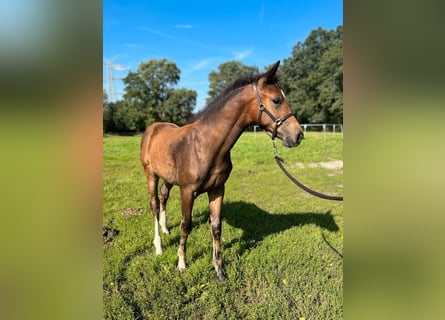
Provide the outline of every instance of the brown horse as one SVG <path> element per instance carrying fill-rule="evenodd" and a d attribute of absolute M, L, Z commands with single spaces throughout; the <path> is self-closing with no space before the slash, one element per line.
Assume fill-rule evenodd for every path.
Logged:
<path fill-rule="evenodd" d="M 157 256 L 162 254 L 161 242 L 158 223 L 163 233 L 169 234 L 166 224 L 166 205 L 172 185 L 178 185 L 180 189 L 182 212 L 182 218 L 180 226 L 181 238 L 178 253 L 178 268 L 181 273 L 186 269 L 185 259 L 187 238 L 192 228 L 191 217 L 194 200 L 200 194 L 208 192 L 211 232 L 213 239 L 213 262 L 219 281 L 225 280 L 222 268 L 222 262 L 220 246 L 221 228 L 221 210 L 226 182 L 232 169 L 230 151 L 244 130 L 252 124 L 259 125 L 272 134 L 272 138 L 278 137 L 287 148 L 299 145 L 303 138 L 303 132 L 297 120 L 292 114 L 285 97 L 277 82 L 278 61 L 264 74 L 247 78 L 240 78 L 235 81 L 216 99 L 208 107 L 206 112 L 196 121 L 181 127 L 171 123 L 154 123 L 146 129 L 141 142 L 141 159 L 147 179 L 149 192 L 151 197 L 150 206 L 154 221 L 154 244 Z M 158 182 L 160 177 L 164 181 L 160 189 L 160 197 L 158 197 Z"/>

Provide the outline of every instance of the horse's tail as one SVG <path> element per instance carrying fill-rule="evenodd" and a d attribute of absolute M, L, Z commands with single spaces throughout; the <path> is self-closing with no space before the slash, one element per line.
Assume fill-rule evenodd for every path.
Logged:
<path fill-rule="evenodd" d="M 148 151 L 150 143 L 150 142 L 153 132 L 152 126 L 148 126 L 143 135 L 141 140 L 140 151 L 140 158 L 142 163 L 144 167 L 148 165 L 149 164 Z"/>

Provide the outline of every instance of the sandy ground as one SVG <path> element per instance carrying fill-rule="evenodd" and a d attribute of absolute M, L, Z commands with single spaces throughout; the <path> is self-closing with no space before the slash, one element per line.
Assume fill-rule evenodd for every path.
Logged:
<path fill-rule="evenodd" d="M 310 163 L 306 166 L 310 168 L 322 167 L 333 170 L 342 170 L 343 168 L 343 161 L 341 160 L 334 160 L 336 161 L 322 162 L 316 162 Z M 296 163 L 291 166 L 294 167 L 300 168 L 302 169 L 306 167 L 303 163 Z"/>

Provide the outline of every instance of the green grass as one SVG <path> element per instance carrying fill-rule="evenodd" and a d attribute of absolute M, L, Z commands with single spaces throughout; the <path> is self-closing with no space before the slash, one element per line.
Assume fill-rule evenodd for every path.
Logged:
<path fill-rule="evenodd" d="M 156 257 L 153 244 L 153 220 L 148 208 L 148 197 L 145 177 L 139 159 L 140 136 L 126 137 L 104 136 L 103 198 L 103 225 L 119 232 L 110 236 L 103 246 L 103 287 L 104 319 L 343 319 L 343 260 L 343 203 L 319 199 L 300 190 L 285 177 L 275 163 L 270 140 L 264 133 L 244 133 L 232 150 L 233 171 L 227 183 L 223 212 L 222 253 L 224 271 L 228 280 L 219 284 L 212 263 L 212 242 L 208 221 L 209 217 L 207 195 L 202 195 L 196 199 L 193 211 L 193 229 L 188 239 L 187 264 L 188 268 L 183 276 L 176 271 L 180 216 L 179 188 L 172 189 L 167 209 L 167 223 L 171 235 L 162 235 L 164 255 Z M 343 140 L 340 134 L 327 133 L 325 140 L 323 134 L 309 132 L 300 147 L 286 150 L 277 140 L 279 155 L 285 159 L 289 170 L 304 183 L 318 191 L 335 195 L 342 194 L 342 169 L 327 169 L 316 164 L 343 159 Z"/>

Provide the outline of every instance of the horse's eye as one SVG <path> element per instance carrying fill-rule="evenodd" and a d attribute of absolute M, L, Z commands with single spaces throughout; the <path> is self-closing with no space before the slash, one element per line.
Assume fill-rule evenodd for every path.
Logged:
<path fill-rule="evenodd" d="M 275 98 L 271 100 L 273 101 L 272 102 L 277 105 L 280 105 L 282 101 L 281 100 L 280 98 Z"/>

